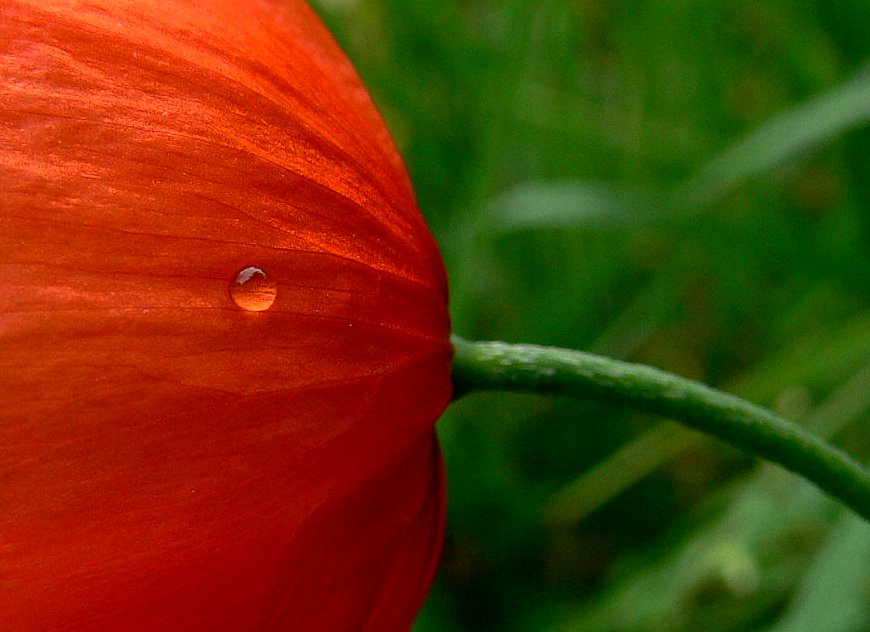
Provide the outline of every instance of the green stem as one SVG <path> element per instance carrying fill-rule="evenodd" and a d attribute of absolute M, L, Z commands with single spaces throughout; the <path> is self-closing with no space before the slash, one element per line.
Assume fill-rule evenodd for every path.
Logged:
<path fill-rule="evenodd" d="M 556 394 L 596 399 L 671 418 L 693 428 L 718 437 L 738 447 L 782 466 L 805 477 L 870 521 L 870 471 L 852 458 L 799 426 L 765 409 L 734 396 L 693 381 L 647 366 L 628 363 L 571 350 L 496 342 L 470 342 L 454 336 L 453 341 L 455 351 L 453 378 L 457 397 L 474 391 L 499 390 Z"/>

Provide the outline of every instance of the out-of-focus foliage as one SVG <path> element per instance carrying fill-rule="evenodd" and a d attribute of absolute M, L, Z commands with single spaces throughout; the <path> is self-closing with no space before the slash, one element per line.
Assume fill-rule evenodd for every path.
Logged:
<path fill-rule="evenodd" d="M 454 329 L 463 336 L 561 345 L 644 362 L 730 390 L 801 421 L 863 459 L 870 458 L 870 15 L 866 0 L 680 0 L 653 2 L 586 0 L 320 0 L 316 5 L 356 64 L 384 113 L 406 158 L 423 208 L 444 251 L 451 278 Z M 870 628 L 870 528 L 802 481 L 671 423 L 591 403 L 499 394 L 473 396 L 455 403 L 440 424 L 450 486 L 449 535 L 439 580 L 416 631 L 711 632 L 867 632 Z"/>

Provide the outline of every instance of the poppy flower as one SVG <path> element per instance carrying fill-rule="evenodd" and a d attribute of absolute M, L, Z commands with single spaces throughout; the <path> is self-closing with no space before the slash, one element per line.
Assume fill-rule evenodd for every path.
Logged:
<path fill-rule="evenodd" d="M 446 280 L 440 256 L 418 210 L 406 172 L 385 127 L 353 69 L 309 7 L 299 0 L 0 0 L 0 557 L 0 631 L 106 631 L 407 630 L 432 580 L 443 526 L 443 477 L 432 426 L 451 398 Z"/>

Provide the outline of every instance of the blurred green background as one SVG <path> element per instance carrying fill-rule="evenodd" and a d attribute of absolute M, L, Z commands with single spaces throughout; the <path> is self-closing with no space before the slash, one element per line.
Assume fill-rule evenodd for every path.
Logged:
<path fill-rule="evenodd" d="M 870 9 L 867 0 L 665 0 L 657 2 L 586 0 L 320 0 L 314 4 L 359 68 L 408 162 L 422 209 L 443 249 L 451 279 L 453 326 L 462 336 L 567 346 L 655 365 L 742 395 L 800 421 L 866 461 L 870 456 Z M 448 472 L 449 527 L 442 569 L 415 631 L 708 632 L 870 632 L 870 528 L 802 481 L 673 423 L 602 405 L 540 397 L 497 394 L 471 396 L 454 404 L 439 424 Z"/>

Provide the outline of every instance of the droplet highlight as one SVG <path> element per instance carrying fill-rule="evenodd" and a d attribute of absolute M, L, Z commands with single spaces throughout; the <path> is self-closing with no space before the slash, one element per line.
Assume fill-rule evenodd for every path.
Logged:
<path fill-rule="evenodd" d="M 277 284 L 266 271 L 259 267 L 249 266 L 239 271 L 229 286 L 229 294 L 234 303 L 243 310 L 253 312 L 261 312 L 269 309 L 275 302 L 278 288 Z"/>

